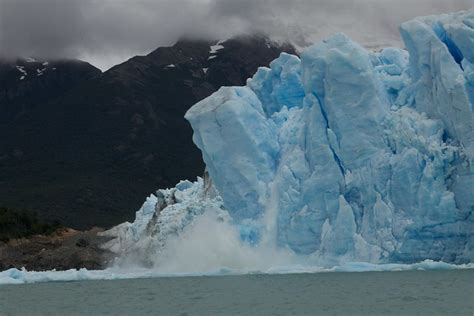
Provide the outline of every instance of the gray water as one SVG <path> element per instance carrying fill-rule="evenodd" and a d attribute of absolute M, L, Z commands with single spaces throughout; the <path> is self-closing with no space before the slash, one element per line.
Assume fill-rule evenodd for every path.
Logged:
<path fill-rule="evenodd" d="M 453 270 L 451 271 L 431 271 L 305 274 L 198 277 L 177 277 L 108 281 L 92 281 L 0 286 L 0 315 L 140 315 L 144 314 L 163 315 L 313 315 L 317 314 L 338 315 L 474 315 L 474 270 Z"/>

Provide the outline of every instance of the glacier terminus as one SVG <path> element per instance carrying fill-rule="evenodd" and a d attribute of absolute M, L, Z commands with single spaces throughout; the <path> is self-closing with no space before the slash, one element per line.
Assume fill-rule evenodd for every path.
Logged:
<path fill-rule="evenodd" d="M 284 53 L 267 68 L 260 68 L 244 87 L 225 87 L 192 107 L 185 116 L 194 130 L 194 142 L 202 152 L 209 176 L 195 182 L 183 181 L 174 188 L 160 191 L 150 197 L 139 211 L 135 222 L 122 224 L 107 233 L 116 237 L 108 246 L 120 254 L 119 263 L 138 258 L 148 266 L 164 264 L 162 259 L 172 255 L 166 244 L 171 243 L 173 248 L 186 247 L 190 250 L 216 246 L 215 250 L 205 254 L 219 261 L 228 254 L 247 258 L 270 249 L 287 254 L 290 259 L 282 261 L 282 265 L 293 263 L 296 258 L 305 258 L 322 266 L 332 266 L 353 262 L 410 264 L 430 260 L 459 264 L 474 262 L 474 10 L 417 18 L 401 25 L 400 30 L 406 49 L 386 48 L 378 52 L 370 52 L 343 34 L 337 34 L 304 50 L 299 57 Z M 226 229 L 212 230 L 212 220 Z M 233 264 L 224 260 L 221 265 L 225 268 Z M 212 238 L 195 239 L 207 233 Z M 198 230 L 204 219 L 207 228 Z M 225 230 L 233 230 L 232 236 L 226 235 Z"/>

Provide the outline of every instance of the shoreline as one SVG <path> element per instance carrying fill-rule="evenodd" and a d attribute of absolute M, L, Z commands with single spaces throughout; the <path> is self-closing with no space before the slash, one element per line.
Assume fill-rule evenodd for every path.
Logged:
<path fill-rule="evenodd" d="M 98 235 L 105 229 L 95 227 L 86 231 L 80 231 L 69 228 L 61 228 L 51 235 L 35 235 L 18 239 L 12 239 L 7 242 L 0 242 L 0 271 L 7 270 L 13 268 L 20 269 L 24 268 L 28 270 L 43 271 L 55 270 L 60 271 L 85 268 L 95 270 L 105 269 L 113 256 L 111 252 L 100 246 L 111 238 Z"/>

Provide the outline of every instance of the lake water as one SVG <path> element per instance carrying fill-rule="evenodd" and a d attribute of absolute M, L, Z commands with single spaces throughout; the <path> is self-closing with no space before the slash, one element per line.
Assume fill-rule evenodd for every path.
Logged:
<path fill-rule="evenodd" d="M 63 282 L 0 286 L 0 315 L 139 315 L 143 314 L 164 315 L 312 315 L 317 314 L 340 315 L 379 315 L 383 314 L 406 315 L 474 315 L 474 270 L 387 272 L 339 273 L 324 273 L 304 274 L 184 277 L 165 277 L 161 278 L 106 281 L 91 281 Z"/>

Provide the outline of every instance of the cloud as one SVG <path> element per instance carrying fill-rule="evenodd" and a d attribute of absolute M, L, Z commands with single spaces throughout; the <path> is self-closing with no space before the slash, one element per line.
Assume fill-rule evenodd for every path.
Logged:
<path fill-rule="evenodd" d="M 399 44 L 398 24 L 415 16 L 467 9 L 474 6 L 474 0 L 291 0 L 85 0 L 0 0 L 0 56 L 33 56 L 49 58 L 83 58 L 104 69 L 137 54 L 144 54 L 160 46 L 173 44 L 179 37 L 185 35 L 203 38 L 224 38 L 240 33 L 263 32 L 281 40 L 291 39 L 300 46 L 343 30 L 350 36 L 368 46 L 380 44 Z"/>

